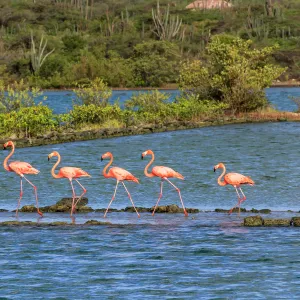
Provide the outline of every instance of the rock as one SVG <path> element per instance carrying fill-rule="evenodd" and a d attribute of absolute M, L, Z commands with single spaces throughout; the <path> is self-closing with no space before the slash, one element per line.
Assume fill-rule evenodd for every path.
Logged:
<path fill-rule="evenodd" d="M 264 219 L 263 224 L 265 226 L 290 226 L 291 224 L 291 220 L 289 219 Z"/>
<path fill-rule="evenodd" d="M 8 210 L 4 209 L 0 209 L 0 212 L 8 212 Z"/>
<path fill-rule="evenodd" d="M 271 212 L 271 210 L 269 209 L 263 209 L 259 210 L 259 213 L 266 214 L 270 214 Z"/>
<path fill-rule="evenodd" d="M 146 212 L 150 212 L 152 211 L 151 208 L 140 207 L 136 207 L 136 208 L 139 213 Z M 123 210 L 126 212 L 135 212 L 134 208 L 132 207 L 127 207 Z"/>
<path fill-rule="evenodd" d="M 112 223 L 108 222 L 102 222 L 95 220 L 89 220 L 83 224 L 86 225 L 109 225 Z"/>
<path fill-rule="evenodd" d="M 37 212 L 37 210 L 35 206 L 31 205 L 26 205 L 28 206 L 24 206 L 18 211 L 23 212 Z"/>
<path fill-rule="evenodd" d="M 82 206 L 78 207 L 78 209 L 76 209 L 77 212 L 82 213 L 92 212 L 94 211 L 91 207 L 87 206 Z"/>
<path fill-rule="evenodd" d="M 73 199 L 71 198 L 62 198 L 61 200 L 56 203 L 56 205 L 61 206 L 69 206 L 71 209 Z M 76 207 L 86 206 L 88 203 L 88 198 L 84 197 L 77 203 Z M 77 199 L 79 198 L 75 198 L 75 202 Z"/>
<path fill-rule="evenodd" d="M 3 222 L 0 222 L 0 226 L 34 226 L 38 224 L 39 223 L 28 221 L 21 221 L 23 222 L 15 221 L 7 221 Z"/>
<path fill-rule="evenodd" d="M 292 225 L 296 227 L 300 227 L 300 217 L 293 217 L 291 221 L 291 225 Z"/>
<path fill-rule="evenodd" d="M 244 226 L 250 226 L 248 227 L 258 226 L 262 226 L 263 224 L 263 220 L 261 216 L 251 216 L 244 218 Z"/>
<path fill-rule="evenodd" d="M 112 209 L 111 207 L 108 211 L 108 213 L 111 212 L 118 212 L 125 211 L 123 208 L 122 210 L 116 209 Z M 98 212 L 105 212 L 106 210 L 106 208 L 99 208 L 101 209 L 96 209 L 93 211 Z"/>
<path fill-rule="evenodd" d="M 228 213 L 229 213 L 229 210 L 221 209 L 217 208 L 216 207 L 215 212 Z M 238 208 L 234 208 L 232 211 L 232 213 L 238 213 L 239 211 L 239 209 Z M 240 211 L 242 212 L 246 212 L 246 209 L 245 208 L 241 208 Z"/>
<path fill-rule="evenodd" d="M 52 222 L 47 224 L 47 225 L 52 226 L 62 226 L 73 225 L 71 224 L 66 222 L 60 221 L 55 221 L 57 222 Z"/>

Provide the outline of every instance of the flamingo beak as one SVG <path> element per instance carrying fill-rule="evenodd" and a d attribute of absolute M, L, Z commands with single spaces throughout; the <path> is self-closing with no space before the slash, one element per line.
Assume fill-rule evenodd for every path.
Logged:
<path fill-rule="evenodd" d="M 48 161 L 50 161 L 50 156 L 48 156 Z"/>
<path fill-rule="evenodd" d="M 214 166 L 214 171 L 215 173 L 216 169 Z"/>
<path fill-rule="evenodd" d="M 142 153 L 141 157 L 142 161 L 144 157 Z"/>
<path fill-rule="evenodd" d="M 3 145 L 3 150 L 7 150 L 8 149 L 4 146 Z"/>
<path fill-rule="evenodd" d="M 101 161 L 103 161 L 103 157 L 101 155 Z"/>

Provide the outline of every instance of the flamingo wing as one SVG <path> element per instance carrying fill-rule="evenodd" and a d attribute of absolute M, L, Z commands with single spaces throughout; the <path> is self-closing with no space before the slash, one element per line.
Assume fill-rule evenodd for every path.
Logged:
<path fill-rule="evenodd" d="M 224 180 L 229 184 L 236 186 L 238 186 L 242 184 L 247 184 L 254 185 L 254 181 L 249 177 L 238 173 L 228 173 L 224 176 Z"/>
<path fill-rule="evenodd" d="M 81 177 L 86 176 L 91 176 L 88 173 L 83 170 L 79 168 L 73 167 L 63 167 L 59 170 L 58 174 L 59 176 L 64 177 L 69 179 Z"/>
<path fill-rule="evenodd" d="M 14 161 L 9 164 L 10 169 L 16 173 L 20 175 L 23 174 L 37 174 L 40 172 L 37 169 L 33 168 L 30 164 L 26 162 Z"/>
<path fill-rule="evenodd" d="M 168 177 L 166 178 L 173 177 L 183 179 L 185 178 L 182 175 L 171 168 L 163 166 L 154 166 L 152 170 L 152 174 L 159 177 Z"/>
<path fill-rule="evenodd" d="M 136 177 L 126 170 L 122 168 L 116 167 L 112 167 L 109 171 L 108 173 L 110 176 L 115 178 L 120 181 L 124 180 L 133 181 L 138 183 L 138 179 Z"/>

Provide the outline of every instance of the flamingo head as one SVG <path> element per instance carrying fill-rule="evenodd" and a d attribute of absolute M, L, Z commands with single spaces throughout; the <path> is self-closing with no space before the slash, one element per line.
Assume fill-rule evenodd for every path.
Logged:
<path fill-rule="evenodd" d="M 101 157 L 101 161 L 102 161 L 106 158 L 111 158 L 112 157 L 112 153 L 111 152 L 108 152 L 104 153 Z"/>
<path fill-rule="evenodd" d="M 215 173 L 216 169 L 220 168 L 224 168 L 224 164 L 222 163 L 220 163 L 215 166 L 214 167 L 214 171 Z"/>
<path fill-rule="evenodd" d="M 7 147 L 13 147 L 14 145 L 15 144 L 11 141 L 9 141 L 5 143 L 3 147 L 3 150 L 6 150 Z"/>
<path fill-rule="evenodd" d="M 51 153 L 48 155 L 48 161 L 54 156 L 58 156 L 59 155 L 57 151 L 55 151 Z"/>
<path fill-rule="evenodd" d="M 152 150 L 148 150 L 144 152 L 143 152 L 141 156 L 141 159 L 145 158 L 143 157 L 149 154 L 153 154 Z"/>

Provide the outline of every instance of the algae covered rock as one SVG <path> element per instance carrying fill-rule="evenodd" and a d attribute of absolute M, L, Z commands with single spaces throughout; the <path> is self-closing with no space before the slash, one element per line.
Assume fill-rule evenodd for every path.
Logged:
<path fill-rule="evenodd" d="M 67 206 L 71 208 L 72 204 L 73 198 L 69 198 L 65 197 L 67 198 L 62 198 L 61 200 L 56 203 L 56 205 L 61 206 Z M 86 206 L 88 203 L 88 198 L 84 197 L 82 198 L 81 198 L 79 202 L 78 202 L 76 206 L 78 207 L 78 208 L 82 206 Z M 78 198 L 75 198 L 75 202 L 76 202 Z"/>
<path fill-rule="evenodd" d="M 266 214 L 270 214 L 271 212 L 271 210 L 269 209 L 263 209 L 259 210 L 259 213 Z"/>
<path fill-rule="evenodd" d="M 31 212 L 29 213 L 33 212 L 37 212 L 37 210 L 35 206 L 31 205 L 27 205 L 25 206 L 24 206 L 18 211 L 23 212 Z"/>
<path fill-rule="evenodd" d="M 229 213 L 229 210 L 225 209 L 216 208 L 215 211 L 215 212 L 222 213 Z M 239 211 L 239 209 L 238 208 L 234 208 L 232 211 L 232 213 L 238 213 Z M 240 208 L 241 213 L 242 212 L 246 212 L 246 209 L 244 208 Z"/>
<path fill-rule="evenodd" d="M 109 225 L 112 223 L 108 222 L 103 222 L 95 220 L 88 220 L 88 221 L 83 224 L 86 225 L 91 225 L 95 226 L 102 225 Z"/>
<path fill-rule="evenodd" d="M 300 227 L 300 217 L 293 217 L 291 221 L 291 224 L 296 227 Z"/>
<path fill-rule="evenodd" d="M 291 220 L 289 219 L 264 219 L 263 225 L 266 226 L 290 226 L 291 224 Z"/>
<path fill-rule="evenodd" d="M 263 220 L 261 216 L 250 216 L 245 218 L 244 219 L 244 226 L 253 227 L 258 226 L 262 226 L 263 224 Z"/>

